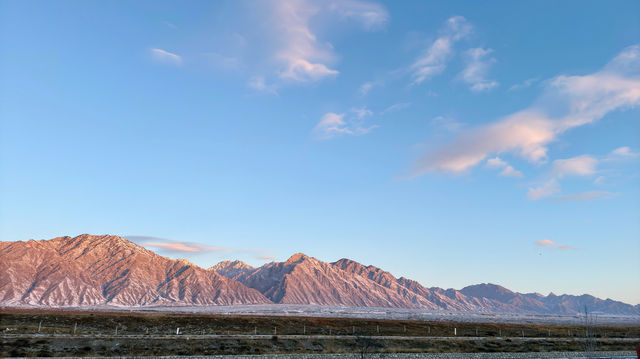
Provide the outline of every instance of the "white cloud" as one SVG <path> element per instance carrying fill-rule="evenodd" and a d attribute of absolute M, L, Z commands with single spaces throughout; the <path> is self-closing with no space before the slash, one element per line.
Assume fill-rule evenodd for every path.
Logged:
<path fill-rule="evenodd" d="M 377 85 L 375 82 L 365 82 L 359 87 L 358 92 L 360 96 L 364 96 L 368 94 L 371 89 Z"/>
<path fill-rule="evenodd" d="M 352 109 L 352 115 L 348 116 L 344 113 L 334 113 L 330 112 L 325 114 L 315 127 L 313 131 L 317 139 L 329 139 L 343 135 L 363 135 L 369 132 L 379 126 L 373 125 L 367 127 L 364 123 L 364 118 L 371 115 L 371 111 L 364 109 Z"/>
<path fill-rule="evenodd" d="M 556 179 L 554 178 L 549 180 L 541 185 L 534 187 L 528 189 L 527 197 L 532 200 L 537 200 L 541 198 L 546 197 L 559 192 L 560 191 L 560 187 Z"/>
<path fill-rule="evenodd" d="M 640 154 L 631 150 L 630 147 L 625 146 L 616 149 L 611 152 L 612 155 L 622 157 L 636 157 L 640 155 Z"/>
<path fill-rule="evenodd" d="M 507 163 L 498 157 L 493 157 L 495 158 L 488 159 L 486 163 L 487 167 L 492 168 L 502 168 L 508 165 L 507 164 Z"/>
<path fill-rule="evenodd" d="M 489 168 L 496 169 L 503 169 L 499 174 L 500 176 L 507 177 L 522 178 L 523 174 L 510 165 L 505 161 L 498 157 L 494 157 L 487 160 L 485 165 Z"/>
<path fill-rule="evenodd" d="M 364 107 L 360 108 L 352 108 L 351 111 L 355 113 L 357 118 L 359 119 L 363 119 L 365 117 L 373 115 L 373 112 L 366 108 L 367 107 Z"/>
<path fill-rule="evenodd" d="M 157 61 L 168 64 L 180 66 L 182 63 L 182 57 L 178 55 L 159 48 L 152 48 L 150 50 L 152 58 Z"/>
<path fill-rule="evenodd" d="M 553 174 L 559 178 L 567 176 L 588 176 L 596 173 L 596 167 L 598 163 L 597 159 L 588 155 L 584 155 L 566 159 L 558 159 L 553 162 Z"/>
<path fill-rule="evenodd" d="M 445 26 L 441 31 L 441 36 L 436 39 L 414 62 L 410 67 L 410 71 L 412 72 L 413 84 L 419 84 L 428 79 L 444 71 L 446 64 L 450 57 L 453 51 L 453 45 L 458 41 L 469 35 L 472 31 L 472 27 L 463 16 L 454 16 L 447 20 Z"/>
<path fill-rule="evenodd" d="M 487 77 L 490 66 L 495 62 L 494 58 L 489 56 L 493 50 L 491 49 L 473 48 L 465 51 L 466 62 L 466 66 L 461 73 L 461 78 L 470 85 L 470 90 L 477 92 L 486 91 L 498 86 L 498 82 L 492 80 L 488 80 Z"/>
<path fill-rule="evenodd" d="M 510 165 L 507 165 L 499 174 L 500 176 L 507 177 L 522 178 L 524 175 L 519 171 L 515 169 Z"/>
<path fill-rule="evenodd" d="M 276 95 L 277 95 L 277 86 L 267 84 L 263 76 L 253 76 L 249 81 L 248 86 L 253 89 L 257 91 L 269 93 Z"/>
<path fill-rule="evenodd" d="M 549 81 L 538 101 L 532 106 L 489 124 L 465 131 L 448 144 L 430 151 L 415 163 L 413 177 L 430 171 L 461 173 L 467 171 L 490 155 L 510 152 L 519 155 L 533 163 L 543 163 L 547 160 L 548 144 L 569 129 L 596 121 L 612 111 L 637 106 L 640 102 L 640 46 L 636 45 L 627 48 L 606 65 L 602 70 L 582 76 L 559 76 Z"/>

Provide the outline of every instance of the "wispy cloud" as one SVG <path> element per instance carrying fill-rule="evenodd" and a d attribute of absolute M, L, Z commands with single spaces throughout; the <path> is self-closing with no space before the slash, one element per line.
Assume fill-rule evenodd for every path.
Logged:
<path fill-rule="evenodd" d="M 561 188 L 560 189 L 559 179 L 569 176 L 591 176 L 597 172 L 598 159 L 589 155 L 582 155 L 566 159 L 560 159 L 553 161 L 552 169 L 547 178 L 542 184 L 530 188 L 529 187 L 527 197 L 532 200 L 537 200 L 560 192 Z"/>
<path fill-rule="evenodd" d="M 554 178 L 552 178 L 539 185 L 535 187 L 530 187 L 527 193 L 527 197 L 532 200 L 537 200 L 544 197 L 547 197 L 556 193 L 560 192 L 560 187 L 557 180 Z"/>
<path fill-rule="evenodd" d="M 361 96 L 366 96 L 373 88 L 381 85 L 381 83 L 377 81 L 370 81 L 363 83 L 358 89 L 358 94 Z"/>
<path fill-rule="evenodd" d="M 463 70 L 460 75 L 463 81 L 470 85 L 470 89 L 475 92 L 486 91 L 498 86 L 498 82 L 487 79 L 488 74 L 490 67 L 495 61 L 495 59 L 489 55 L 494 51 L 492 49 L 472 48 L 465 52 L 466 67 Z"/>
<path fill-rule="evenodd" d="M 276 95 L 278 94 L 277 90 L 277 86 L 274 84 L 267 84 L 265 78 L 261 76 L 254 76 L 249 80 L 248 85 L 251 89 L 261 92 L 269 93 L 272 94 Z"/>
<path fill-rule="evenodd" d="M 565 159 L 560 159 L 553 161 L 553 173 L 556 177 L 561 178 L 567 176 L 587 176 L 595 174 L 598 161 L 596 158 L 589 155 L 582 155 L 576 157 Z"/>
<path fill-rule="evenodd" d="M 270 255 L 269 251 L 259 249 L 247 248 L 233 248 L 214 246 L 194 242 L 184 241 L 178 241 L 162 238 L 150 236 L 129 235 L 124 237 L 142 246 L 156 250 L 161 253 L 171 255 L 180 255 L 212 253 L 246 253 L 253 254 L 256 259 L 275 260 L 273 256 Z"/>
<path fill-rule="evenodd" d="M 370 2 L 355 0 L 340 0 L 330 3 L 328 7 L 329 10 L 336 13 L 340 16 L 347 19 L 353 19 L 359 22 L 368 30 L 376 30 L 384 27 L 389 22 L 389 15 L 386 9 L 380 4 Z"/>
<path fill-rule="evenodd" d="M 462 173 L 475 166 L 490 155 L 508 152 L 518 155 L 533 163 L 543 163 L 547 160 L 548 144 L 568 130 L 596 121 L 612 111 L 640 105 L 640 46 L 636 45 L 625 49 L 613 59 L 600 71 L 582 76 L 559 76 L 550 80 L 536 104 L 492 123 L 465 131 L 448 144 L 430 151 L 414 164 L 413 177 L 431 171 L 457 173 Z"/>
<path fill-rule="evenodd" d="M 298 82 L 313 82 L 338 75 L 339 71 L 333 68 L 336 56 L 330 43 L 319 41 L 310 26 L 311 19 L 323 12 L 337 14 L 344 18 L 353 19 L 363 24 L 366 29 L 371 30 L 381 27 L 388 21 L 388 14 L 382 5 L 356 0 L 352 0 L 329 2 L 313 2 L 306 0 L 275 0 L 270 2 L 271 20 L 275 38 L 278 42 L 275 58 L 280 64 L 279 77 L 284 80 Z"/>
<path fill-rule="evenodd" d="M 454 16 L 447 20 L 444 27 L 440 31 L 441 35 L 418 57 L 410 67 L 410 71 L 412 72 L 413 84 L 419 84 L 432 77 L 443 72 L 446 68 L 446 64 L 453 52 L 453 45 L 470 34 L 473 28 L 463 16 Z"/>
<path fill-rule="evenodd" d="M 431 120 L 430 123 L 433 126 L 445 130 L 449 132 L 456 132 L 462 128 L 463 124 L 459 122 L 455 119 L 451 117 L 443 116 L 437 116 Z"/>
<path fill-rule="evenodd" d="M 316 138 L 323 140 L 329 139 L 343 135 L 363 135 L 369 132 L 379 126 L 375 125 L 365 126 L 365 118 L 372 115 L 372 112 L 364 108 L 360 109 L 352 109 L 350 113 L 334 113 L 330 112 L 325 114 L 315 127 L 313 131 Z"/>
<path fill-rule="evenodd" d="M 178 66 L 182 65 L 182 57 L 176 54 L 162 49 L 156 48 L 152 48 L 150 51 L 151 55 L 154 60 L 159 62 Z"/>
<path fill-rule="evenodd" d="M 526 80 L 521 83 L 512 85 L 509 89 L 509 91 L 515 91 L 531 87 L 534 83 L 538 82 L 540 80 L 537 78 L 531 78 Z"/>
<path fill-rule="evenodd" d="M 567 245 L 559 244 L 550 240 L 546 239 L 542 239 L 544 240 L 539 240 L 535 242 L 536 245 L 547 249 L 568 250 L 578 250 L 578 248 L 572 247 Z"/>
<path fill-rule="evenodd" d="M 488 168 L 497 169 L 502 169 L 499 175 L 505 177 L 522 178 L 523 174 L 510 165 L 505 161 L 498 157 L 494 157 L 487 160 L 486 165 Z"/>
<path fill-rule="evenodd" d="M 579 193 L 571 194 L 557 197 L 558 200 L 563 201 L 590 201 L 602 199 L 609 199 L 615 197 L 619 195 L 619 193 L 604 191 L 587 191 Z"/>
<path fill-rule="evenodd" d="M 390 106 L 386 108 L 382 111 L 381 110 L 380 115 L 384 115 L 386 114 L 395 112 L 400 111 L 407 108 L 411 106 L 411 103 L 407 102 L 402 102 L 404 103 L 397 103 Z"/>
<path fill-rule="evenodd" d="M 256 258 L 262 260 L 273 262 L 277 260 L 277 258 L 272 256 L 261 255 L 257 255 Z"/>
<path fill-rule="evenodd" d="M 625 147 L 620 147 L 616 149 L 611 152 L 611 156 L 621 158 L 632 158 L 640 156 L 640 153 L 632 151 L 630 147 L 624 146 Z M 612 157 L 608 157 L 609 160 Z"/>

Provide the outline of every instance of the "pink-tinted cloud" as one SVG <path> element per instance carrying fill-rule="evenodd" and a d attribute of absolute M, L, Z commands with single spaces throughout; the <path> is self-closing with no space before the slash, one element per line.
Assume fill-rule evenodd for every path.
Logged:
<path fill-rule="evenodd" d="M 417 176 L 427 172 L 464 173 L 490 156 L 505 153 L 518 155 L 533 163 L 539 164 L 547 162 L 548 145 L 568 130 L 597 121 L 612 111 L 634 107 L 640 104 L 640 45 L 634 45 L 625 49 L 600 70 L 592 73 L 580 76 L 558 76 L 549 80 L 539 98 L 531 106 L 506 116 L 494 122 L 462 132 L 449 143 L 431 150 L 415 163 L 412 176 Z M 592 172 L 594 168 L 587 160 L 586 167 L 574 167 L 575 171 L 563 173 L 582 175 Z M 625 154 L 628 150 L 624 149 L 618 152 Z"/>
<path fill-rule="evenodd" d="M 535 242 L 536 245 L 545 248 L 549 249 L 568 250 L 578 250 L 578 248 L 577 248 L 562 244 L 559 244 L 548 239 L 542 239 L 544 240 L 539 240 Z"/>
<path fill-rule="evenodd" d="M 150 247 L 150 249 L 158 250 L 162 253 L 171 255 L 190 254 L 217 253 L 246 253 L 251 254 L 257 259 L 275 261 L 275 258 L 271 255 L 271 251 L 253 248 L 233 248 L 214 246 L 199 243 L 184 241 L 177 241 L 150 236 L 124 236 L 128 239 L 144 247 Z"/>

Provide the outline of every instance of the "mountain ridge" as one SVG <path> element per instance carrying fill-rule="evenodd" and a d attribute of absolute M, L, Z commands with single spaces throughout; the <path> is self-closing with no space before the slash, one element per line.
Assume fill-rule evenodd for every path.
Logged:
<path fill-rule="evenodd" d="M 64 236 L 49 240 L 6 242 L 0 242 L 0 305 L 10 306 L 29 305 L 55 307 L 109 305 L 140 307 L 152 305 L 170 306 L 179 305 L 293 304 L 330 306 L 407 308 L 472 312 L 576 315 L 588 307 L 589 311 L 617 315 L 640 315 L 640 305 L 634 306 L 609 299 L 603 300 L 587 294 L 581 296 L 514 292 L 497 284 L 485 283 L 467 286 L 459 290 L 424 286 L 416 281 L 402 277 L 398 278 L 378 267 L 362 264 L 347 258 L 328 263 L 302 253 L 296 253 L 283 262 L 271 262 L 259 267 L 254 267 L 240 261 L 223 261 L 205 269 L 185 260 L 163 257 L 124 238 L 116 236 L 83 234 L 75 237 Z"/>

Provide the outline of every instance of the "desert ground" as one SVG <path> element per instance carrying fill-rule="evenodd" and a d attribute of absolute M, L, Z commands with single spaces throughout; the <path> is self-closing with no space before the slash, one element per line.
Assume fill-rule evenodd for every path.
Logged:
<path fill-rule="evenodd" d="M 585 349 L 584 327 L 579 324 L 484 323 L 385 319 L 308 317 L 302 316 L 274 316 L 226 315 L 215 313 L 176 313 L 105 311 L 65 311 L 4 308 L 0 313 L 0 326 L 2 333 L 0 344 L 0 356 L 7 357 L 47 356 L 198 355 L 305 353 L 365 353 L 369 354 L 414 353 L 552 352 L 557 351 L 579 352 Z M 596 351 L 631 351 L 640 344 L 640 325 L 600 325 L 595 328 Z"/>

